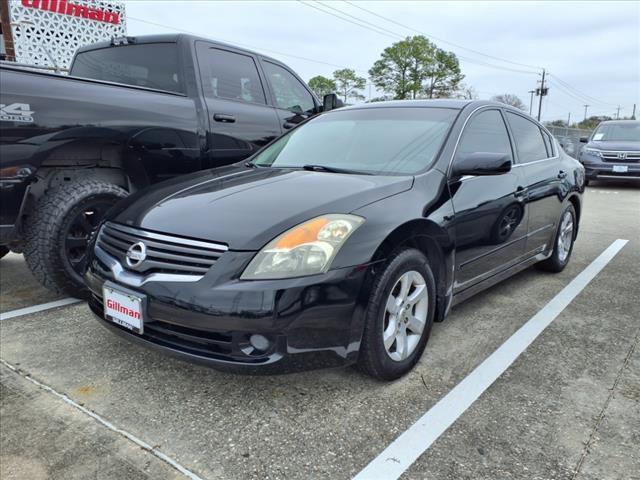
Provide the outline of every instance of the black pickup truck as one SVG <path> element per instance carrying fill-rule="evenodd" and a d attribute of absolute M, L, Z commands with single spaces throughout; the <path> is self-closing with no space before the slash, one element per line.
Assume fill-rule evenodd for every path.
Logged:
<path fill-rule="evenodd" d="M 24 253 L 28 266 L 39 281 L 55 291 L 81 297 L 84 289 L 79 272 L 83 271 L 87 243 L 103 215 L 119 198 L 166 178 L 241 161 L 290 128 L 311 116 L 336 105 L 336 95 L 327 95 L 322 105 L 308 87 L 291 69 L 276 60 L 239 48 L 188 35 L 157 35 L 134 38 L 127 37 L 85 47 L 77 51 L 68 77 L 4 64 L 0 65 L 0 257 L 10 250 Z"/>

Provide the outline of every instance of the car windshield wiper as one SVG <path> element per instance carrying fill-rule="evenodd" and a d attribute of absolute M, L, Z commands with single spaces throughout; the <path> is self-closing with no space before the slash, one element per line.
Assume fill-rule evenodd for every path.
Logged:
<path fill-rule="evenodd" d="M 339 168 L 322 165 L 312 164 L 304 164 L 301 168 L 305 170 L 312 171 L 325 172 L 334 173 L 355 174 L 372 175 L 372 173 L 362 171 L 346 169 Z"/>

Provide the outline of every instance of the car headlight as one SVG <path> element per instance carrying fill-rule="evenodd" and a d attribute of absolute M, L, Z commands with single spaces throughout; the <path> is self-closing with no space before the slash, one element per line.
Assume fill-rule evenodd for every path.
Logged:
<path fill-rule="evenodd" d="M 364 218 L 353 215 L 343 214 L 328 214 L 311 219 L 283 233 L 267 244 L 252 260 L 241 275 L 241 279 L 245 280 L 268 279 L 282 279 L 324 273 L 329 269 L 333 260 L 350 235 L 364 222 Z"/>
<path fill-rule="evenodd" d="M 602 152 L 599 150 L 591 148 L 586 148 L 585 147 L 584 152 L 595 156 L 602 157 Z"/>

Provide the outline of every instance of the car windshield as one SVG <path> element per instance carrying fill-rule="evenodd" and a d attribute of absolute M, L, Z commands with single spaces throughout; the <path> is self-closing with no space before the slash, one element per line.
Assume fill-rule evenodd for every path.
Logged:
<path fill-rule="evenodd" d="M 610 124 L 604 124 L 598 127 L 591 140 L 598 141 L 636 141 L 640 142 L 640 122 L 630 122 L 627 124 L 622 123 Z"/>
<path fill-rule="evenodd" d="M 311 166 L 320 171 L 324 166 L 327 171 L 359 172 L 373 174 L 414 174 L 426 168 L 433 162 L 459 110 L 443 108 L 382 107 L 350 110 L 337 110 L 317 117 L 276 141 L 257 155 L 252 162 L 256 166 L 301 168 Z"/>
<path fill-rule="evenodd" d="M 177 45 L 173 43 L 154 43 L 148 44 L 132 45 L 104 48 L 82 52 L 77 55 L 71 68 L 70 75 L 86 78 L 108 81 L 181 93 L 184 92 L 179 67 Z"/>

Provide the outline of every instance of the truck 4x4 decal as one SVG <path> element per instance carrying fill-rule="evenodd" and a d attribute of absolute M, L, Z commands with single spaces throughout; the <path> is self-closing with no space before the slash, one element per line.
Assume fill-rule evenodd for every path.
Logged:
<path fill-rule="evenodd" d="M 0 121 L 8 121 L 28 123 L 34 123 L 33 115 L 34 111 L 31 110 L 29 104 L 21 103 L 15 103 L 8 105 L 0 104 Z"/>

